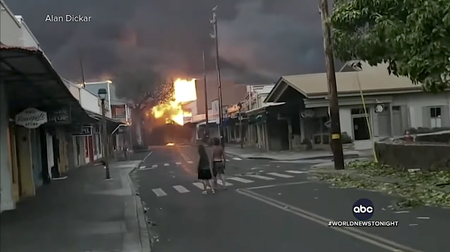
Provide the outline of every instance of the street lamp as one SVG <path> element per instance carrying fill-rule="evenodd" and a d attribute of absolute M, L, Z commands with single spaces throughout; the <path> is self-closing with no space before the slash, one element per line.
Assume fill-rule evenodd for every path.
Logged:
<path fill-rule="evenodd" d="M 105 100 L 107 97 L 107 90 L 103 88 L 102 88 L 98 90 L 98 97 L 99 97 L 101 101 L 102 121 L 102 135 L 103 155 L 103 159 L 105 164 L 106 174 L 106 179 L 111 179 L 110 174 L 108 156 L 108 138 L 106 126 L 106 113 Z"/>

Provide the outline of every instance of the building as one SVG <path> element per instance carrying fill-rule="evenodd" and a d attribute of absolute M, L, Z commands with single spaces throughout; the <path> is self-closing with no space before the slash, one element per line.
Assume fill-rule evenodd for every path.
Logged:
<path fill-rule="evenodd" d="M 95 157 L 77 164 L 74 159 L 74 153 L 84 154 L 89 153 L 88 144 L 86 138 L 93 135 L 95 128 L 99 126 L 99 114 L 86 111 L 80 103 L 80 90 L 61 78 L 53 68 L 49 60 L 39 48 L 39 44 L 25 23 L 24 19 L 20 16 L 15 16 L 1 0 L 0 58 L 0 133 L 1 211 L 14 209 L 16 204 L 19 200 L 36 194 L 38 188 L 49 183 L 70 169 L 87 162 L 95 161 Z M 117 127 L 118 123 L 111 120 L 108 128 Z M 75 144 L 78 137 L 83 137 L 82 145 Z M 108 135 L 114 131 L 110 129 Z"/>
<path fill-rule="evenodd" d="M 350 65 L 355 66 L 352 62 L 343 67 L 343 71 L 336 73 L 339 105 L 341 131 L 346 133 L 355 141 L 355 145 L 369 142 L 370 148 L 370 138 L 400 136 L 409 128 L 425 127 L 429 128 L 438 127 L 448 127 L 450 123 L 450 91 L 435 94 L 425 93 L 420 85 L 413 85 L 408 78 L 389 75 L 385 65 L 372 67 L 363 62 L 361 70 L 356 68 L 352 71 Z M 314 74 L 287 76 L 282 76 L 264 102 L 284 102 L 288 104 L 293 104 L 300 121 L 300 127 L 299 137 L 303 140 L 312 141 L 314 145 L 329 145 L 329 131 L 328 127 L 329 119 L 329 103 L 326 73 Z M 288 137 L 295 133 L 290 132 Z"/>

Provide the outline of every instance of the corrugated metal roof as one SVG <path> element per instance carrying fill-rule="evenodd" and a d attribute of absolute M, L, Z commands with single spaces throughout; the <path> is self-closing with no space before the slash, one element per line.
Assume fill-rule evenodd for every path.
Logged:
<path fill-rule="evenodd" d="M 336 77 L 338 93 L 360 93 L 359 83 L 363 92 L 373 92 L 406 90 L 421 89 L 421 86 L 412 84 L 411 79 L 404 77 L 397 77 L 389 74 L 386 68 L 382 66 L 370 67 L 358 72 L 337 72 Z M 281 77 L 280 81 L 283 81 L 307 97 L 314 96 L 327 95 L 328 93 L 327 77 L 326 73 L 320 73 L 318 74 L 294 75 Z"/>

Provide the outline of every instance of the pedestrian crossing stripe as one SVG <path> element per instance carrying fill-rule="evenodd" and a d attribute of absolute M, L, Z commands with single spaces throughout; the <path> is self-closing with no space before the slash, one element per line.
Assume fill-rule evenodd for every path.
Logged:
<path fill-rule="evenodd" d="M 158 167 L 158 165 L 152 165 L 152 168 L 154 168 Z"/>
<path fill-rule="evenodd" d="M 234 177 L 230 177 L 232 178 L 228 178 L 228 180 L 239 181 L 237 182 L 248 183 L 252 183 L 255 181 L 244 179 L 245 178 Z"/>
<path fill-rule="evenodd" d="M 276 176 L 274 177 L 288 178 L 292 178 L 293 176 L 280 173 L 272 172 L 270 173 L 266 173 L 269 175 Z"/>
<path fill-rule="evenodd" d="M 189 190 L 185 188 L 186 187 L 179 185 L 174 186 L 172 187 L 180 193 L 188 193 L 189 191 Z"/>
<path fill-rule="evenodd" d="M 247 184 L 256 182 L 254 180 L 250 180 L 242 177 L 230 177 L 226 179 L 228 180 L 235 181 L 239 183 Z M 180 185 L 175 185 L 173 186 L 172 186 L 174 190 L 181 194 L 188 193 L 191 191 L 190 190 L 184 186 Z M 272 177 L 260 175 L 245 175 L 245 177 L 246 177 L 263 180 L 272 180 L 277 179 Z M 154 188 L 156 189 L 152 189 L 153 193 L 158 197 L 162 197 L 167 196 L 167 193 L 161 188 Z M 293 176 L 281 173 L 272 172 L 266 174 L 269 175 L 279 178 L 292 178 Z M 195 182 L 191 184 L 201 190 L 204 190 L 204 186 L 203 183 L 199 182 Z M 289 171 L 284 171 L 287 172 L 291 172 L 292 174 L 296 174 L 307 173 L 307 171 L 299 171 L 291 170 Z M 222 186 L 223 186 L 223 182 L 220 180 L 218 180 L 217 183 Z M 233 184 L 228 182 L 226 182 L 226 186 L 233 186 Z"/>
<path fill-rule="evenodd" d="M 164 166 L 169 166 L 169 164 L 167 163 L 165 163 Z"/>
<path fill-rule="evenodd" d="M 193 161 L 188 160 L 190 161 L 186 161 L 190 164 L 194 163 L 193 162 Z"/>
<path fill-rule="evenodd" d="M 243 160 L 241 158 L 235 157 L 232 159 L 237 160 Z"/>
<path fill-rule="evenodd" d="M 177 165 L 181 165 L 181 162 L 176 162 Z"/>
<path fill-rule="evenodd" d="M 247 175 L 247 176 L 258 179 L 265 180 L 274 180 L 275 178 L 265 176 L 259 175 Z"/>

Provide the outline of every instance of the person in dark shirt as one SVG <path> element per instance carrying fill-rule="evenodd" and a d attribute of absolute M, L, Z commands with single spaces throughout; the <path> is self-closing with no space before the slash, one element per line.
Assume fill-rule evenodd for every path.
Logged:
<path fill-rule="evenodd" d="M 203 194 L 207 194 L 207 189 L 208 185 L 210 186 L 212 194 L 213 193 L 215 193 L 214 188 L 212 182 L 212 172 L 210 166 L 210 162 L 208 156 L 208 155 L 204 146 L 200 144 L 198 147 L 199 159 L 198 165 L 198 169 L 197 174 L 198 172 L 198 179 L 202 181 L 204 188 Z"/>

